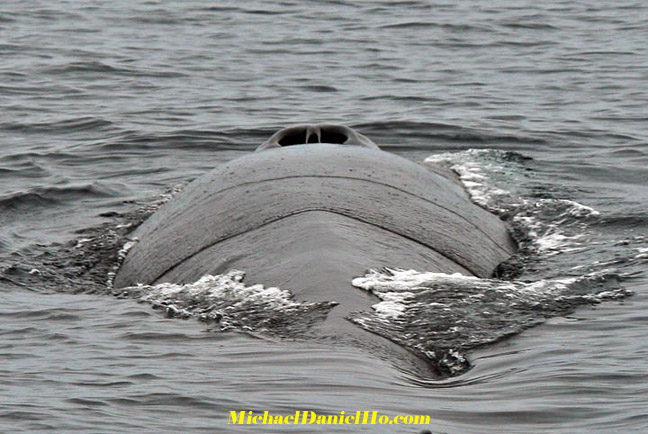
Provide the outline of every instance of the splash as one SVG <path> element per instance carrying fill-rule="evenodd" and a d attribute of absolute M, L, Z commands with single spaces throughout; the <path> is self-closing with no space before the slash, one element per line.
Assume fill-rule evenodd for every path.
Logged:
<path fill-rule="evenodd" d="M 185 318 L 195 318 L 203 322 L 216 325 L 220 331 L 234 330 L 259 333 L 275 336 L 290 337 L 307 330 L 316 323 L 323 320 L 330 309 L 338 303 L 332 302 L 297 302 L 289 291 L 273 287 L 266 287 L 259 284 L 247 286 L 243 283 L 245 273 L 236 269 L 221 275 L 205 275 L 196 282 L 188 284 L 179 284 L 163 283 L 155 285 L 143 285 L 113 290 L 113 294 L 124 297 L 134 298 L 141 302 L 150 303 L 154 308 L 163 310 L 168 317 Z"/>
<path fill-rule="evenodd" d="M 470 368 L 470 363 L 466 355 L 466 351 L 501 340 L 542 322 L 547 318 L 567 314 L 579 305 L 600 303 L 605 300 L 619 300 L 632 293 L 619 285 L 620 276 L 612 273 L 596 273 L 583 276 L 543 280 L 532 282 L 485 279 L 459 274 L 449 274 L 387 268 L 379 271 L 373 270 L 351 282 L 354 286 L 376 295 L 381 301 L 373 306 L 373 312 L 359 312 L 351 315 L 350 320 L 361 327 L 391 340 L 430 360 L 439 370 L 451 376 L 461 374 Z"/>
<path fill-rule="evenodd" d="M 471 367 L 466 352 L 519 333 L 552 317 L 568 314 L 578 306 L 596 304 L 606 300 L 619 300 L 633 294 L 620 285 L 632 273 L 623 273 L 618 266 L 624 262 L 642 260 L 646 252 L 636 240 L 623 242 L 636 246 L 634 250 L 620 251 L 611 247 L 615 244 L 592 229 L 601 222 L 600 212 L 574 201 L 551 198 L 550 192 L 542 191 L 541 175 L 527 167 L 530 159 L 514 152 L 475 149 L 456 153 L 446 153 L 429 157 L 426 162 L 448 167 L 456 173 L 473 201 L 508 222 L 520 248 L 518 253 L 497 268 L 492 279 L 482 279 L 472 276 L 393 269 L 375 270 L 353 280 L 354 286 L 372 293 L 380 299 L 371 312 L 358 312 L 351 315 L 350 320 L 364 329 L 385 337 L 426 358 L 441 371 L 451 376 L 463 373 Z M 602 260 L 612 252 L 615 256 L 608 261 Z"/>
<path fill-rule="evenodd" d="M 509 223 L 513 235 L 520 247 L 519 253 L 498 268 L 498 277 L 518 278 L 521 273 L 532 273 L 535 278 L 555 276 L 556 270 L 564 270 L 563 266 L 556 266 L 556 261 L 565 261 L 565 254 L 569 254 L 574 266 L 589 262 L 585 254 L 592 244 L 591 226 L 599 221 L 600 213 L 592 208 L 571 200 L 542 197 L 538 198 L 529 197 L 540 194 L 546 196 L 549 192 L 539 192 L 538 174 L 526 166 L 531 159 L 515 152 L 487 149 L 472 149 L 461 152 L 439 154 L 428 157 L 424 162 L 448 167 L 456 173 L 473 201 L 484 208 L 496 214 Z M 595 271 L 596 266 L 589 271 Z"/>

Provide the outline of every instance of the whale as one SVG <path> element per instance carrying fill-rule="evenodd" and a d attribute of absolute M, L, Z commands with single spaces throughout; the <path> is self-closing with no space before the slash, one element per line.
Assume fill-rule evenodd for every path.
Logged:
<path fill-rule="evenodd" d="M 351 346 L 365 348 L 381 357 L 389 357 L 408 369 L 429 370 L 424 360 L 382 337 L 360 328 L 347 319 L 352 312 L 369 311 L 379 300 L 373 295 L 352 286 L 351 281 L 370 269 L 401 268 L 483 277 L 490 277 L 498 265 L 515 253 L 517 247 L 504 220 L 473 203 L 455 173 L 439 166 L 423 165 L 383 150 L 364 134 L 342 125 L 314 124 L 294 126 L 279 130 L 252 152 L 220 165 L 196 179 L 146 220 L 131 234 L 138 240 L 125 257 L 114 279 L 114 286 L 119 288 L 140 284 L 193 283 L 203 276 L 221 274 L 233 270 L 244 270 L 246 283 L 277 287 L 291 291 L 297 300 L 337 303 L 314 333 Z"/>

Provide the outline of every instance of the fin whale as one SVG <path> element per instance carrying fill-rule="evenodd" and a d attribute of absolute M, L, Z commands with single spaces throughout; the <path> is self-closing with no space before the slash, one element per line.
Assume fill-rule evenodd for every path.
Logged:
<path fill-rule="evenodd" d="M 455 175 L 446 169 L 419 165 L 405 158 L 383 151 L 367 137 L 347 127 L 334 125 L 300 125 L 279 131 L 250 154 L 230 161 L 197 178 L 134 231 L 139 241 L 127 254 L 113 281 L 116 287 L 167 282 L 190 284 L 206 274 L 219 274 L 234 269 L 245 270 L 247 284 L 259 283 L 290 290 L 298 300 L 339 302 L 316 333 L 399 359 L 412 368 L 425 370 L 425 363 L 392 342 L 359 328 L 345 319 L 350 312 L 369 309 L 379 300 L 373 296 L 351 286 L 351 280 L 371 268 L 394 267 L 489 277 L 498 265 L 515 253 L 516 245 L 502 220 L 472 202 Z"/>

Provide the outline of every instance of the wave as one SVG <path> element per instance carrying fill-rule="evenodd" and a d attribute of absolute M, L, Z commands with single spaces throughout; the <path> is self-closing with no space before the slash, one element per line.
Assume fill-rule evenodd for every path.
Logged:
<path fill-rule="evenodd" d="M 140 77 L 173 78 L 176 77 L 185 77 L 187 74 L 171 70 L 171 65 L 167 68 L 138 68 L 138 69 L 114 66 L 106 63 L 94 60 L 96 61 L 77 61 L 44 68 L 41 72 L 46 74 L 61 75 L 77 74 L 82 73 L 97 74 L 118 75 Z"/>
<path fill-rule="evenodd" d="M 147 149 L 151 148 L 160 149 L 202 149 L 214 151 L 230 150 L 247 151 L 254 150 L 263 139 L 269 136 L 264 132 L 245 130 L 191 130 L 187 129 L 160 133 L 146 133 L 131 131 L 126 131 L 114 136 L 109 141 L 95 145 L 102 150 L 112 152 L 122 150 Z"/>
<path fill-rule="evenodd" d="M 21 164 L 14 164 L 13 167 L 0 167 L 0 178 L 5 178 L 11 180 L 13 180 L 18 177 L 29 178 L 41 178 L 48 175 L 50 172 L 41 166 L 31 161 L 25 161 Z"/>
<path fill-rule="evenodd" d="M 463 145 L 480 144 L 492 144 L 513 143 L 543 145 L 549 144 L 543 138 L 532 136 L 520 136 L 500 134 L 478 129 L 450 124 L 435 122 L 391 121 L 384 121 L 380 122 L 360 123 L 351 126 L 365 134 L 375 138 L 380 142 L 380 137 L 397 137 L 405 143 L 409 139 L 425 139 L 433 142 L 439 140 L 459 143 Z M 387 149 L 388 147 L 380 146 Z"/>
<path fill-rule="evenodd" d="M 485 32 L 483 31 L 490 32 L 495 31 L 491 26 L 481 25 L 459 24 L 434 22 L 412 21 L 403 22 L 383 25 L 379 26 L 380 29 L 419 29 L 440 28 L 446 30 L 461 32 L 468 32 L 472 31 Z"/>
<path fill-rule="evenodd" d="M 104 119 L 88 116 L 66 119 L 49 122 L 27 123 L 8 122 L 0 123 L 0 129 L 5 131 L 18 132 L 28 134 L 65 134 L 75 132 L 98 130 L 104 130 L 114 126 L 113 122 Z"/>
<path fill-rule="evenodd" d="M 19 210 L 23 211 L 27 209 L 38 208 L 71 201 L 77 201 L 82 199 L 108 197 L 118 197 L 120 192 L 100 183 L 73 185 L 62 187 L 38 187 L 32 188 L 26 191 L 12 193 L 0 196 L 0 210 L 5 211 L 14 211 Z"/>

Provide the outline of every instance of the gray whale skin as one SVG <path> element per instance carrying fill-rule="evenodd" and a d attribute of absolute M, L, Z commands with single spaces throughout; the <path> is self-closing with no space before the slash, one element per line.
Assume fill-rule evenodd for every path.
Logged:
<path fill-rule="evenodd" d="M 252 153 L 223 164 L 195 180 L 132 233 L 140 240 L 128 253 L 114 280 L 115 287 L 168 282 L 190 284 L 206 274 L 219 274 L 235 269 L 246 271 L 246 284 L 258 283 L 290 290 L 298 300 L 338 302 L 317 332 L 336 341 L 366 348 L 377 354 L 398 357 L 400 366 L 426 370 L 425 362 L 392 342 L 361 329 L 345 319 L 353 311 L 369 311 L 378 298 L 351 286 L 351 280 L 371 268 L 392 267 L 488 277 L 499 264 L 515 252 L 516 246 L 505 225 L 499 218 L 471 202 L 466 192 L 453 173 L 440 167 L 420 165 L 399 156 L 381 150 L 368 138 L 347 127 L 334 125 L 302 125 L 280 130 Z"/>

